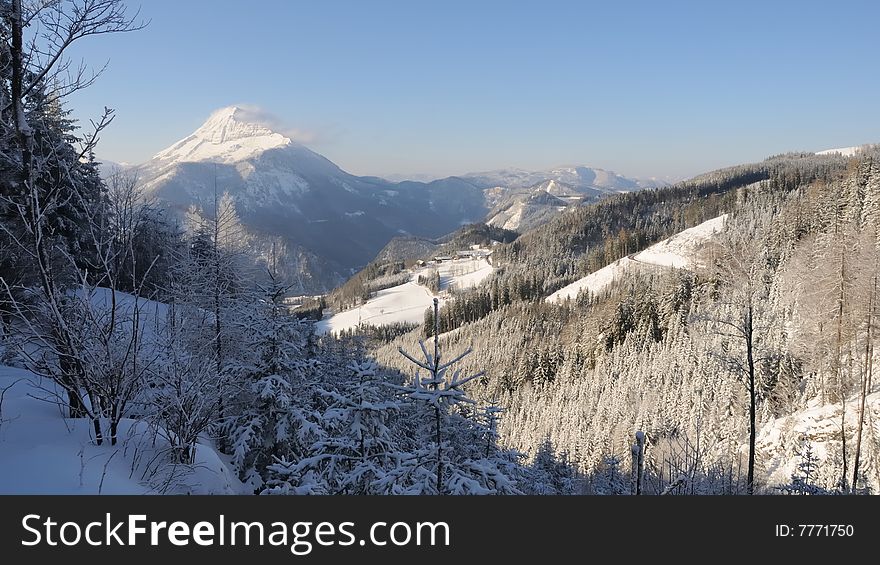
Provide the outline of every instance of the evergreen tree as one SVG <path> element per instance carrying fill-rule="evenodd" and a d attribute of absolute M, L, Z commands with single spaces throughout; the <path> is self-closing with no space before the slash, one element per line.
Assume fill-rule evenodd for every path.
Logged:
<path fill-rule="evenodd" d="M 233 461 L 239 471 L 240 476 L 256 489 L 261 489 L 270 473 L 266 469 L 277 459 L 298 459 L 304 456 L 312 442 L 323 434 L 312 413 L 311 392 L 315 385 L 308 377 L 308 364 L 305 358 L 309 327 L 290 313 L 284 301 L 288 288 L 280 279 L 273 260 L 268 271 L 268 284 L 260 287 L 261 295 L 255 306 L 245 309 L 246 320 L 237 322 L 240 326 L 240 335 L 248 336 L 248 350 L 253 352 L 253 362 L 241 357 L 227 362 L 228 374 L 236 378 L 225 381 L 226 388 L 231 391 L 229 436 L 232 446 Z"/>
<path fill-rule="evenodd" d="M 800 454 L 800 459 L 796 471 L 792 473 L 790 482 L 777 488 L 785 494 L 798 495 L 823 495 L 836 494 L 836 492 L 827 489 L 815 483 L 818 473 L 819 463 L 813 451 L 812 444 L 803 438 Z"/>
<path fill-rule="evenodd" d="M 273 475 L 267 492 L 272 494 L 292 492 L 300 494 L 383 494 L 386 472 L 394 467 L 402 456 L 392 431 L 392 420 L 399 411 L 399 402 L 391 396 L 391 390 L 374 361 L 354 361 L 349 367 L 353 378 L 342 382 L 339 391 L 324 388 L 318 392 L 328 399 L 329 405 L 320 417 L 324 436 L 312 445 L 307 455 L 298 461 L 279 460 L 269 468 Z"/>
<path fill-rule="evenodd" d="M 502 494 L 519 492 L 516 487 L 516 479 L 508 474 L 514 466 L 508 454 L 491 454 L 487 458 L 482 454 L 475 439 L 486 432 L 454 411 L 464 404 L 474 404 L 461 387 L 482 376 L 481 372 L 463 378 L 459 369 L 449 372 L 453 366 L 470 354 L 471 349 L 447 362 L 441 362 L 441 352 L 439 344 L 438 300 L 434 298 L 434 329 L 433 354 L 429 353 L 423 341 L 418 341 L 424 358 L 418 360 L 400 347 L 399 353 L 428 374 L 424 378 L 416 371 L 412 384 L 400 388 L 406 398 L 419 404 L 415 417 L 429 423 L 423 431 L 428 441 L 407 454 L 395 469 L 388 473 L 384 482 L 392 493 L 427 494 Z"/>

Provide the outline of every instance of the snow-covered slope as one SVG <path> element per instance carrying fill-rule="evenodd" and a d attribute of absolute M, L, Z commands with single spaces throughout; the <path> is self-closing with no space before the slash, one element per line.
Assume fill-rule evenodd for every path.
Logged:
<path fill-rule="evenodd" d="M 0 409 L 0 493 L 85 494 L 140 494 L 157 492 L 191 494 L 237 494 L 243 492 L 241 483 L 208 442 L 198 444 L 194 466 L 166 465 L 169 446 L 164 431 L 142 421 L 126 418 L 120 422 L 118 445 L 94 445 L 92 423 L 86 419 L 64 418 L 57 401 L 67 395 L 53 383 L 23 369 L 0 365 L 0 390 L 6 389 Z M 167 335 L 168 305 L 151 300 L 137 299 L 130 294 L 99 288 L 71 290 L 69 299 L 78 301 L 98 326 L 107 322 L 115 308 L 116 335 L 124 345 L 135 321 L 138 325 L 142 348 L 149 350 Z"/>
<path fill-rule="evenodd" d="M 564 200 L 540 188 L 538 191 L 515 196 L 497 207 L 490 216 L 486 224 L 523 233 L 549 221 L 565 210 L 573 202 L 581 202 L 580 196 Z M 555 183 L 555 181 L 548 181 L 548 183 Z"/>
<path fill-rule="evenodd" d="M 558 196 L 571 194 L 577 192 L 570 186 L 555 179 L 551 179 L 539 184 L 538 189 L 547 193 Z"/>
<path fill-rule="evenodd" d="M 508 208 L 493 215 L 486 221 L 488 225 L 514 231 L 519 230 L 529 205 L 525 202 L 516 202 Z"/>
<path fill-rule="evenodd" d="M 582 292 L 589 292 L 596 295 L 622 276 L 631 269 L 634 263 L 629 257 L 624 257 L 570 284 L 555 292 L 546 298 L 546 302 L 552 302 L 563 301 L 567 299 L 574 299 Z"/>
<path fill-rule="evenodd" d="M 116 446 L 94 444 L 89 420 L 63 418 L 55 401 L 56 393 L 54 385 L 22 369 L 0 366 L 0 390 L 7 388 L 0 411 L 0 494 L 139 494 L 162 493 L 197 494 L 239 494 L 244 492 L 241 483 L 209 444 L 197 445 L 196 462 L 193 466 L 162 466 L 168 445 L 161 436 L 155 437 L 146 422 L 124 419 L 120 424 L 120 440 Z"/>
<path fill-rule="evenodd" d="M 463 224 L 481 220 L 487 211 L 482 190 L 459 178 L 442 179 L 428 183 L 412 182 L 393 183 L 379 178 L 352 176 L 324 157 L 254 118 L 255 113 L 233 106 L 215 111 L 205 123 L 190 135 L 155 154 L 151 160 L 137 167 L 144 192 L 175 210 L 185 210 L 193 205 L 211 211 L 216 193 L 229 192 L 244 223 L 259 234 L 280 236 L 285 239 L 292 256 L 302 256 L 309 271 L 310 286 L 298 290 L 308 294 L 326 291 L 372 259 L 392 237 L 402 234 L 433 238 L 448 234 Z"/>
<path fill-rule="evenodd" d="M 409 282 L 380 291 L 360 307 L 342 311 L 320 321 L 316 325 L 316 333 L 336 333 L 357 328 L 359 324 L 380 326 L 398 323 L 422 324 L 426 309 L 431 307 L 434 296 L 426 287 L 417 284 L 418 276 L 426 274 L 431 267 L 413 271 Z M 436 266 L 440 276 L 440 297 L 441 307 L 449 297 L 448 291 L 454 289 L 463 289 L 477 286 L 492 274 L 494 268 L 484 259 L 467 259 L 444 262 Z"/>
<path fill-rule="evenodd" d="M 492 266 L 484 259 L 480 258 L 478 259 L 463 259 L 445 262 L 437 266 L 440 277 L 440 285 L 441 291 L 466 289 L 478 286 L 490 276 L 494 270 Z M 425 269 L 416 272 L 416 276 L 424 273 Z"/>
<path fill-rule="evenodd" d="M 524 233 L 548 222 L 572 205 L 576 205 L 585 201 L 601 197 L 602 193 L 589 189 L 579 191 L 573 187 L 551 179 L 540 183 L 527 189 L 503 192 L 493 188 L 487 191 L 495 202 L 486 222 L 490 225 Z"/>
<path fill-rule="evenodd" d="M 576 298 L 579 293 L 587 291 L 593 294 L 599 293 L 626 273 L 634 269 L 661 267 L 686 268 L 692 265 L 694 253 L 699 246 L 723 228 L 727 215 L 725 214 L 683 231 L 640 252 L 616 261 L 566 286 L 547 297 L 546 302 L 553 302 Z"/>
<path fill-rule="evenodd" d="M 693 261 L 693 254 L 699 245 L 706 241 L 723 228 L 727 215 L 725 214 L 702 223 L 697 226 L 685 230 L 669 238 L 651 246 L 643 251 L 634 255 L 632 260 L 641 263 L 679 268 L 685 268 L 691 265 Z"/>
<path fill-rule="evenodd" d="M 433 296 L 427 288 L 411 280 L 405 284 L 382 290 L 360 307 L 346 310 L 316 323 L 316 333 L 335 333 L 356 328 L 361 324 L 376 326 L 390 325 L 397 323 L 419 323 L 424 320 L 425 310 L 431 305 Z"/>
<path fill-rule="evenodd" d="M 183 162 L 213 161 L 232 163 L 250 158 L 270 149 L 288 146 L 292 143 L 290 139 L 260 124 L 249 122 L 243 119 L 243 110 L 234 106 L 216 110 L 202 126 L 189 136 L 156 154 L 153 159 L 161 161 L 168 160 Z"/>
<path fill-rule="evenodd" d="M 807 408 L 785 417 L 773 420 L 760 427 L 756 443 L 758 464 L 765 470 L 768 485 L 787 484 L 800 463 L 805 442 L 810 444 L 822 476 L 812 478 L 815 483 L 827 487 L 835 486 L 841 466 L 840 457 L 841 403 L 820 404 L 815 400 Z M 880 415 L 880 392 L 875 392 L 867 396 L 865 424 L 863 431 L 860 469 L 875 493 L 880 491 Z M 847 400 L 846 413 L 846 427 L 848 454 L 852 459 L 858 420 L 859 401 L 856 395 Z"/>
<path fill-rule="evenodd" d="M 870 144 L 866 145 L 829 149 L 817 152 L 816 155 L 825 155 L 838 154 L 845 157 L 851 157 L 872 147 Z"/>

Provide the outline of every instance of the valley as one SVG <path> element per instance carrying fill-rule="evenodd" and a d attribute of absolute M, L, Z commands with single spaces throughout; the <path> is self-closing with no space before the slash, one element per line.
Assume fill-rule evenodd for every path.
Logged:
<path fill-rule="evenodd" d="M 593 200 L 618 192 L 659 185 L 653 181 L 636 181 L 605 170 L 581 167 L 532 172 L 515 170 L 468 174 L 425 182 L 407 180 L 394 182 L 375 177 L 359 177 L 348 173 L 324 157 L 263 123 L 249 109 L 233 106 L 217 109 L 190 135 L 155 154 L 148 162 L 118 168 L 111 163 L 104 167 L 105 176 L 119 170 L 123 175 L 137 177 L 143 197 L 154 199 L 179 216 L 190 214 L 213 217 L 219 198 L 229 193 L 236 211 L 251 238 L 266 243 L 277 237 L 283 245 L 285 271 L 296 281 L 298 294 L 326 293 L 369 262 L 394 237 L 403 235 L 424 238 L 439 238 L 463 225 L 483 221 L 496 201 L 518 202 L 526 183 L 551 184 L 549 190 L 540 189 L 549 197 L 563 185 L 575 194 L 568 201 Z M 562 209 L 552 203 L 531 200 L 528 220 L 505 220 L 510 229 L 527 228 L 554 216 Z"/>
<path fill-rule="evenodd" d="M 880 332 L 880 146 L 877 142 L 874 7 L 815 11 L 776 6 L 619 6 L 613 3 L 518 6 L 268 2 L 222 10 L 191 3 L 130 5 L 126 0 L 0 1 L 0 494 L 338 495 L 357 500 L 383 495 L 462 495 L 487 495 L 485 509 L 504 495 L 864 495 L 880 493 L 880 397 L 877 343 Z M 473 519 L 472 532 L 456 524 L 454 538 L 487 543 L 525 514 L 450 512 L 451 519 Z M 295 551 L 310 534 L 321 548 L 321 525 L 303 510 L 308 535 L 284 526 L 282 549 Z M 423 531 L 389 512 L 374 518 L 406 546 Z M 771 535 L 751 506 L 725 540 Z M 609 515 L 599 505 L 596 515 L 619 530 L 628 517 Z M 660 541 L 690 530 L 684 522 L 665 520 L 675 530 Z M 262 522 L 242 523 L 249 540 L 260 529 Z M 366 503 L 372 513 L 393 505 Z M 560 532 L 572 525 L 545 521 Z"/>

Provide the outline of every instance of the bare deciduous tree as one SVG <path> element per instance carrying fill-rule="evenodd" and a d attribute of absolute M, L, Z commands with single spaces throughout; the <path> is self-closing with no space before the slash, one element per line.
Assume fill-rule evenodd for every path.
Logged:
<path fill-rule="evenodd" d="M 31 123 L 31 116 L 44 116 L 67 95 L 90 85 L 99 72 L 89 77 L 83 64 L 74 72 L 66 55 L 72 44 L 90 36 L 136 30 L 146 25 L 126 16 L 121 0 L 70 0 L 25 2 L 13 0 L 0 4 L 8 34 L 8 74 L 8 99 L 4 96 L 0 104 L 5 140 L 12 140 L 7 166 L 16 172 L 2 194 L 3 204 L 17 221 L 17 230 L 3 222 L 2 231 L 36 273 L 35 305 L 22 305 L 6 280 L 2 282 L 14 312 L 42 346 L 40 354 L 26 353 L 36 370 L 52 378 L 67 393 L 70 416 L 89 416 L 94 423 L 97 443 L 104 441 L 99 419 L 110 410 L 111 440 L 115 442 L 115 426 L 126 401 L 116 402 L 130 394 L 123 391 L 114 359 L 89 360 L 86 349 L 94 338 L 104 343 L 104 353 L 108 355 L 111 342 L 119 338 L 115 297 L 107 320 L 68 288 L 70 283 L 60 271 L 59 262 L 76 264 L 76 259 L 59 239 L 51 220 L 55 213 L 72 203 L 87 211 L 92 203 L 84 190 L 94 167 L 81 161 L 92 155 L 100 133 L 112 122 L 113 112 L 106 108 L 102 118 L 93 123 L 93 132 L 81 140 L 80 152 L 75 152 L 60 131 L 39 135 L 43 122 Z M 99 263 L 106 269 L 107 260 L 120 250 L 105 248 L 105 235 L 95 223 L 104 220 L 100 213 L 83 218 Z M 97 373 L 112 380 L 105 381 L 91 373 L 96 362 L 107 371 Z M 71 268 L 75 281 L 84 282 L 86 274 Z M 135 312 L 131 339 L 137 342 L 137 316 Z M 89 402 L 83 402 L 81 394 L 87 395 Z M 107 405 L 110 395 L 115 399 Z"/>
<path fill-rule="evenodd" d="M 742 240 L 729 240 L 724 243 L 715 244 L 712 255 L 715 259 L 712 276 L 718 283 L 718 297 L 714 314 L 709 319 L 710 331 L 727 341 L 721 344 L 719 358 L 733 374 L 743 379 L 749 400 L 749 434 L 747 482 L 747 492 L 753 495 L 756 452 L 756 429 L 758 376 L 756 367 L 761 359 L 761 333 L 764 327 L 759 325 L 760 310 L 765 299 L 767 290 L 762 278 L 761 254 L 754 242 Z"/>

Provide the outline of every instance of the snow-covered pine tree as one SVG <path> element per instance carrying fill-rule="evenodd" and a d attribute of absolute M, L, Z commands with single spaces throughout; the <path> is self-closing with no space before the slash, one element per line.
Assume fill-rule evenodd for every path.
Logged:
<path fill-rule="evenodd" d="M 482 372 L 463 377 L 461 369 L 449 370 L 471 353 L 471 348 L 447 362 L 442 363 L 439 342 L 439 301 L 435 298 L 433 302 L 433 316 L 434 326 L 433 353 L 429 352 L 423 340 L 419 342 L 423 358 L 418 359 L 401 348 L 398 353 L 427 373 L 423 378 L 417 369 L 411 385 L 398 387 L 405 398 L 415 403 L 411 417 L 422 423 L 421 430 L 422 438 L 400 462 L 379 484 L 393 494 L 517 494 L 516 477 L 509 475 L 512 468 L 510 452 L 500 451 L 485 457 L 479 438 L 485 433 L 482 427 L 462 416 L 459 410 L 463 404 L 476 404 L 461 387 L 482 376 Z"/>
<path fill-rule="evenodd" d="M 92 133 L 79 138 L 73 134 L 74 126 L 62 104 L 64 96 L 91 84 L 84 73 L 65 73 L 70 64 L 65 55 L 71 45 L 88 36 L 138 29 L 119 0 L 103 0 L 72 9 L 68 3 L 23 3 L 19 0 L 5 1 L 1 4 L 4 16 L 0 22 L 4 71 L 0 77 L 0 144 L 3 150 L 0 160 L 0 246 L 14 250 L 3 253 L 6 264 L 3 271 L 4 317 L 18 317 L 58 362 L 40 363 L 39 372 L 53 380 L 66 393 L 68 412 L 72 417 L 90 416 L 95 426 L 96 441 L 102 442 L 99 409 L 91 410 L 83 401 L 83 394 L 95 397 L 95 391 L 86 391 L 90 376 L 82 360 L 83 349 L 69 326 L 66 288 L 78 280 L 76 269 L 82 270 L 94 254 L 92 230 L 104 191 L 92 157 L 99 133 L 112 121 L 112 111 L 107 109 Z M 30 287 L 28 305 L 23 308 L 21 292 L 24 286 Z M 44 326 L 29 325 L 38 311 Z M 8 266 L 14 274 L 7 279 Z M 79 238 L 86 234 L 87 245 Z"/>
<path fill-rule="evenodd" d="M 822 495 L 839 494 L 834 490 L 830 490 L 816 483 L 819 467 L 819 461 L 813 451 L 812 445 L 806 438 L 802 438 L 802 446 L 800 452 L 800 458 L 796 470 L 792 473 L 790 483 L 777 487 L 780 492 L 791 495 Z"/>
<path fill-rule="evenodd" d="M 235 390 L 226 390 L 226 385 L 237 378 L 233 373 L 234 365 L 246 363 L 246 359 L 254 354 L 253 348 L 246 348 L 247 341 L 241 322 L 253 309 L 253 273 L 248 270 L 249 235 L 241 223 L 236 211 L 233 198 L 227 193 L 219 194 L 216 185 L 212 207 L 207 213 L 192 207 L 187 213 L 188 246 L 175 267 L 177 279 L 182 283 L 178 287 L 179 296 L 172 298 L 199 307 L 204 313 L 204 334 L 210 341 L 215 368 L 215 377 L 219 383 L 221 392 L 218 396 L 216 435 L 221 452 L 228 449 L 228 439 L 225 435 L 231 415 L 227 407 L 229 397 L 235 395 Z"/>
<path fill-rule="evenodd" d="M 180 255 L 180 251 L 184 244 L 182 231 L 167 210 L 146 197 L 136 172 L 112 170 L 106 179 L 107 189 L 107 204 L 104 224 L 111 234 L 110 245 L 121 252 L 115 253 L 111 271 L 116 285 L 120 290 L 163 301 L 169 298 L 166 289 L 174 262 Z"/>
<path fill-rule="evenodd" d="M 599 466 L 597 466 L 591 478 L 592 493 L 599 495 L 623 495 L 629 493 L 629 479 L 620 471 L 621 459 L 612 455 L 604 458 Z"/>
<path fill-rule="evenodd" d="M 320 394 L 330 402 L 320 419 L 324 436 L 312 445 L 309 455 L 298 461 L 279 460 L 268 468 L 272 472 L 267 493 L 272 494 L 293 492 L 299 494 L 349 494 L 364 495 L 385 493 L 388 487 L 383 487 L 386 473 L 397 465 L 402 456 L 392 428 L 392 420 L 400 410 L 400 401 L 395 398 L 386 378 L 373 360 L 355 360 L 348 367 L 352 377 L 340 383 L 337 391 L 331 388 L 322 382 Z"/>
<path fill-rule="evenodd" d="M 503 409 L 497 400 L 493 398 L 487 402 L 485 406 L 481 407 L 478 422 L 482 425 L 485 447 L 485 456 L 488 457 L 498 449 L 498 441 L 499 437 L 498 428 L 498 422 L 501 416 Z"/>
<path fill-rule="evenodd" d="M 545 437 L 536 452 L 533 460 L 528 469 L 527 482 L 529 494 L 544 495 L 574 495 L 577 491 L 577 474 L 564 456 L 557 456 L 549 439 Z"/>
<path fill-rule="evenodd" d="M 880 245 L 880 162 L 869 158 L 867 161 L 865 185 L 865 199 L 862 211 L 861 226 L 862 230 L 870 230 L 874 233 L 877 244 Z"/>
<path fill-rule="evenodd" d="M 309 446 L 323 435 L 313 413 L 312 404 L 315 383 L 307 378 L 305 352 L 309 327 L 292 315 L 284 301 L 289 287 L 279 279 L 277 267 L 273 258 L 268 269 L 268 284 L 258 285 L 260 295 L 256 303 L 244 311 L 244 319 L 237 321 L 242 336 L 247 336 L 247 350 L 254 352 L 252 362 L 245 357 L 229 363 L 228 372 L 236 377 L 226 382 L 230 400 L 228 433 L 232 446 L 233 461 L 241 477 L 256 489 L 262 488 L 268 475 L 267 467 L 277 460 L 298 460 L 308 453 Z"/>

